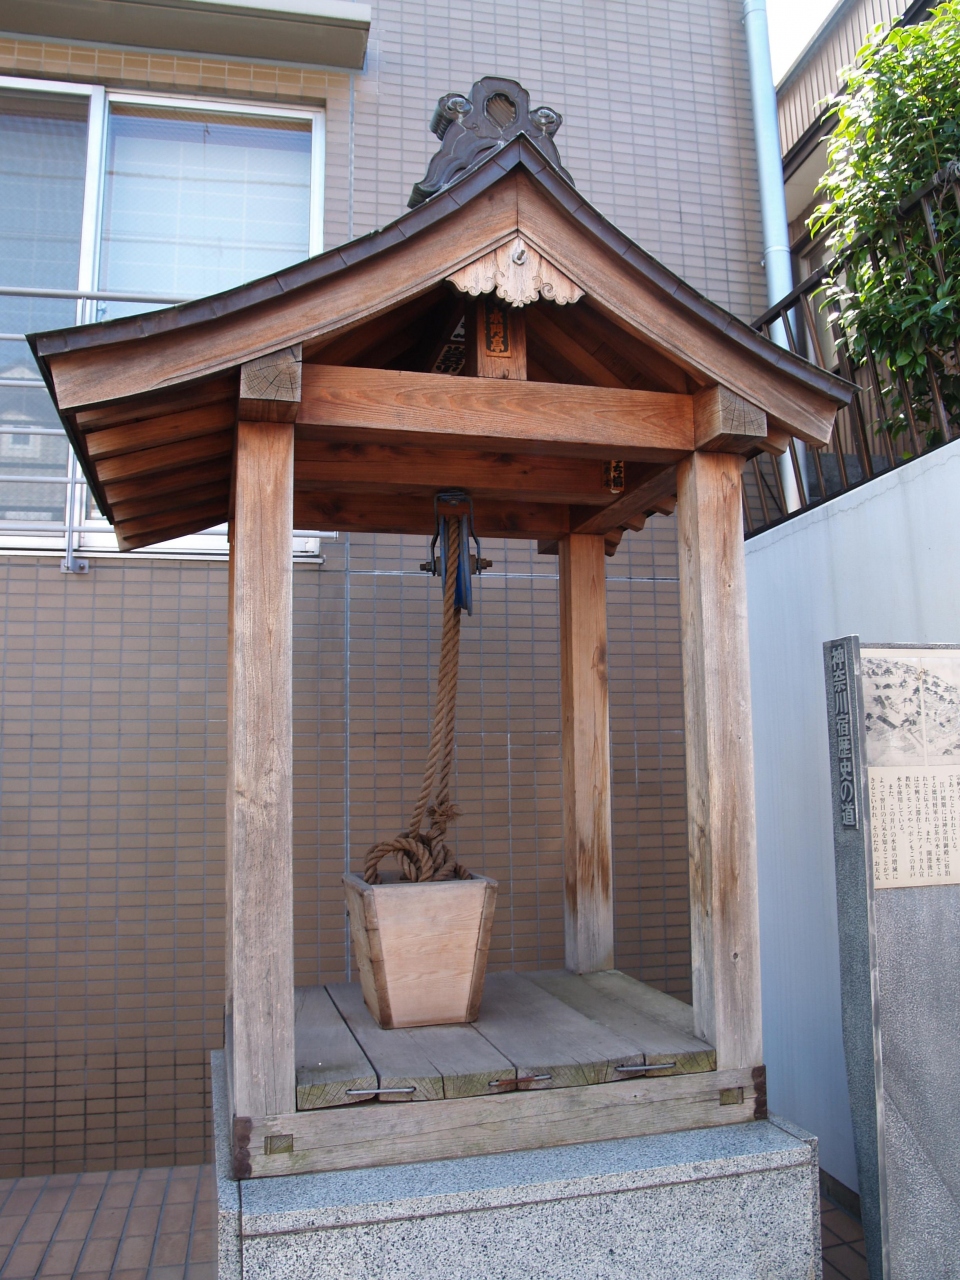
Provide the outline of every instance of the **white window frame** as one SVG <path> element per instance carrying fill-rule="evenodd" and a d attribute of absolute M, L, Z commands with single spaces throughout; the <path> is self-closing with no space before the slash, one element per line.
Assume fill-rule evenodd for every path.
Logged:
<path fill-rule="evenodd" d="M 0 76 L 0 90 L 89 98 L 86 168 L 81 225 L 77 292 L 89 296 L 97 291 L 102 225 L 108 113 L 113 103 L 238 115 L 310 121 L 311 130 L 310 195 L 308 234 L 308 257 L 323 253 L 325 186 L 326 116 L 325 108 L 266 104 L 228 98 L 108 89 L 102 85 Z M 226 525 L 138 551 L 120 553 L 111 527 L 104 518 L 85 518 L 88 488 L 71 449 L 67 468 L 64 533 L 0 528 L 0 552 L 27 554 L 47 553 L 61 555 L 69 541 L 74 551 L 99 556 L 190 559 L 225 558 L 228 554 Z M 314 531 L 295 531 L 294 550 L 297 559 L 320 560 L 320 536 L 335 536 Z M 83 296 L 77 300 L 76 324 L 95 321 L 96 299 Z"/>

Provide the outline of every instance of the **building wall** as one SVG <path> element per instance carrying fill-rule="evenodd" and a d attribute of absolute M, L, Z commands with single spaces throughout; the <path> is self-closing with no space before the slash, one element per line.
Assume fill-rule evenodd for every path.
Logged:
<path fill-rule="evenodd" d="M 949 571 L 960 560 L 960 537 L 953 511 L 960 478 L 960 442 L 955 442 L 748 541 L 747 569 L 756 763 L 765 1054 L 771 1108 L 819 1136 L 821 1166 L 850 1188 L 857 1185 L 842 1041 L 832 815 L 822 654 L 822 642 L 855 632 L 866 642 L 960 642 L 960 602 Z"/>
<path fill-rule="evenodd" d="M 0 864 L 5 911 L 0 1174 L 201 1160 L 209 1150 L 205 1058 L 221 1042 L 225 564 L 94 556 L 89 577 L 62 576 L 55 558 L 4 555 L 0 549 L 3 737 L 0 747 Z M 349 74 L 1 39 L 0 74 L 98 82 L 169 92 L 327 105 L 326 240 L 332 245 L 396 218 L 438 144 L 426 127 L 436 97 L 488 73 L 514 76 L 566 118 L 557 143 L 582 193 L 633 237 L 716 301 L 748 319 L 764 307 L 759 212 L 740 0 L 694 0 L 681 7 L 612 0 L 481 0 L 455 11 L 409 0 L 379 0 L 364 74 Z M 426 549 L 416 540 L 353 537 L 325 543 L 326 564 L 296 569 L 296 960 L 300 982 L 341 977 L 348 964 L 339 880 L 346 857 L 401 826 L 419 782 L 440 603 L 417 567 Z M 479 612 L 465 627 L 458 767 L 461 854 L 502 881 L 492 965 L 545 968 L 562 963 L 556 564 L 525 543 L 492 545 L 496 569 L 482 581 Z M 637 976 L 689 999 L 689 952 L 675 523 L 658 517 L 608 564 L 618 963 Z"/>
<path fill-rule="evenodd" d="M 848 0 L 825 23 L 820 37 L 788 72 L 778 87 L 778 106 L 782 153 L 787 156 L 808 130 L 819 121 L 825 109 L 841 87 L 843 70 L 855 62 L 858 51 L 863 47 L 878 24 L 890 27 L 911 7 L 911 0 Z"/>
<path fill-rule="evenodd" d="M 0 38 L 0 73 L 82 81 L 167 92 L 320 104 L 327 106 L 326 244 L 334 245 L 383 225 L 404 212 L 409 194 L 439 144 L 427 127 L 437 97 L 451 89 L 466 90 L 485 73 L 519 78 L 535 100 L 553 106 L 565 116 L 557 141 L 565 164 L 585 196 L 629 235 L 717 302 L 747 319 L 762 310 L 765 292 L 746 54 L 737 0 L 694 0 L 680 7 L 624 0 L 477 0 L 454 11 L 419 0 L 376 0 L 365 71 L 356 75 L 141 51 L 134 52 Z"/>

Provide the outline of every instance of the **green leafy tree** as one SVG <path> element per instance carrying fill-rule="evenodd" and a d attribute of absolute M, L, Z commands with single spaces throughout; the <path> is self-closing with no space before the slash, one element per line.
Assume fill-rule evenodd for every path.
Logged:
<path fill-rule="evenodd" d="M 960 156 L 960 0 L 947 0 L 924 23 L 876 32 L 845 75 L 847 85 L 835 109 L 837 124 L 829 146 L 828 167 L 820 188 L 824 198 L 809 223 L 812 232 L 829 231 L 829 247 L 839 256 L 825 294 L 836 312 L 852 359 L 861 361 L 869 350 L 894 373 L 914 381 L 911 398 L 918 416 L 935 432 L 928 377 L 936 373 L 950 417 L 958 416 L 960 397 L 956 348 L 960 325 L 960 194 L 955 184 Z M 922 208 L 910 199 L 932 184 L 929 204 L 944 276 L 938 270 Z M 890 428 L 896 434 L 907 427 L 902 406 Z"/>

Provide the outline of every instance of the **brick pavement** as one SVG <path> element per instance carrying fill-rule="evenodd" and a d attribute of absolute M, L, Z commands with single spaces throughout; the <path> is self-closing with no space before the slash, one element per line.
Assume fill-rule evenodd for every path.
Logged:
<path fill-rule="evenodd" d="M 72 1276 L 79 1280 L 216 1280 L 215 1183 L 211 1166 L 179 1167 L 56 1175 L 0 1181 L 0 1280 L 29 1280 L 33 1277 L 56 1280 Z M 861 1227 L 857 1221 L 825 1198 L 821 1202 L 824 1280 L 868 1280 Z"/>
<path fill-rule="evenodd" d="M 821 1234 L 823 1253 L 823 1280 L 869 1280 L 862 1228 L 858 1221 L 825 1197 L 821 1197 Z"/>
<path fill-rule="evenodd" d="M 212 1166 L 181 1166 L 177 1167 L 55 1175 L 0 1181 L 0 1277 L 4 1280 L 76 1277 L 80 1280 L 216 1280 L 215 1185 Z"/>

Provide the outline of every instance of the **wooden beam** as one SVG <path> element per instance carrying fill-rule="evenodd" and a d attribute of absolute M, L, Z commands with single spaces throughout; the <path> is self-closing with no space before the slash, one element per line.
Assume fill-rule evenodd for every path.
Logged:
<path fill-rule="evenodd" d="M 600 505 L 612 501 L 610 491 L 604 486 L 603 463 L 598 459 L 577 459 L 477 450 L 449 451 L 428 446 L 415 449 L 376 444 L 342 444 L 298 439 L 295 448 L 295 485 L 298 490 L 381 493 L 400 492 L 428 495 L 445 488 L 461 488 L 480 498 Z"/>
<path fill-rule="evenodd" d="M 571 511 L 571 531 L 581 533 L 602 534 L 619 527 L 642 527 L 645 516 L 658 509 L 658 505 L 676 493 L 676 468 L 668 467 L 659 470 L 643 479 L 610 504 L 599 510 Z"/>
<path fill-rule="evenodd" d="M 382 495 L 373 500 L 364 495 L 297 491 L 294 498 L 294 519 L 296 527 L 353 532 L 373 532 L 432 536 L 435 526 L 433 497 Z M 474 524 L 479 537 L 512 537 L 530 539 L 558 537 L 567 532 L 569 527 L 568 509 L 565 505 L 514 501 L 507 503 L 495 500 L 479 499 L 474 502 Z"/>
<path fill-rule="evenodd" d="M 610 458 L 633 456 L 631 450 L 672 462 L 693 448 L 692 397 L 630 390 L 315 365 L 303 367 L 303 398 L 297 424 L 353 428 L 406 430 L 448 436 L 600 446 Z"/>
<path fill-rule="evenodd" d="M 760 449 L 775 456 L 782 455 L 788 451 L 791 438 L 790 434 L 782 429 L 773 427 L 768 424 L 766 436 L 757 442 Z"/>
<path fill-rule="evenodd" d="M 85 439 L 88 456 L 95 461 L 132 452 L 218 433 L 234 426 L 237 417 L 235 402 L 224 402 L 92 432 Z"/>
<path fill-rule="evenodd" d="M 295 1110 L 292 842 L 292 632 L 293 426 L 288 424 L 242 422 L 238 423 L 231 549 L 231 682 L 227 797 L 229 841 L 227 866 L 232 902 L 231 949 L 234 1107 L 236 1116 L 274 1115 Z"/>
<path fill-rule="evenodd" d="M 760 447 L 767 434 L 766 414 L 760 409 L 724 386 L 713 386 L 702 390 L 694 395 L 694 435 L 696 449 L 733 453 L 746 453 Z"/>
<path fill-rule="evenodd" d="M 293 422 L 296 418 L 301 396 L 301 371 L 302 347 L 298 344 L 258 358 L 241 366 L 238 417 L 250 421 Z"/>
<path fill-rule="evenodd" d="M 563 790 L 564 814 L 564 875 L 565 967 L 580 974 L 613 968 L 613 911 L 606 600 L 604 541 L 602 536 L 574 534 L 560 540 L 560 612 Z"/>
<path fill-rule="evenodd" d="M 597 383 L 545 342 L 531 327 L 528 333 L 528 367 L 530 380 L 558 384 L 583 386 L 608 385 L 604 383 Z"/>
<path fill-rule="evenodd" d="M 403 1164 L 412 1162 L 526 1150 L 748 1122 L 762 1114 L 758 1082 L 749 1070 L 723 1071 L 619 1081 L 615 1083 L 424 1102 L 406 1106 L 373 1106 L 294 1112 L 268 1120 L 254 1118 L 245 1155 L 249 1162 L 248 1176 L 259 1177 Z M 292 1149 L 265 1155 L 265 1139 L 273 1135 L 293 1135 Z M 732 1092 L 738 1101 L 725 1104 L 721 1095 Z"/>
<path fill-rule="evenodd" d="M 741 503 L 742 458 L 725 453 L 695 453 L 678 467 L 679 562 L 690 871 L 690 897 L 694 1009 L 697 1034 L 717 1048 L 717 1068 L 756 1067 L 762 1063 L 756 840 L 745 573 Z"/>
<path fill-rule="evenodd" d="M 541 440 L 505 441 L 497 436 L 443 434 L 395 428 L 361 428 L 325 426 L 297 421 L 295 439 L 326 444 L 355 445 L 387 445 L 400 449 L 417 451 L 421 449 L 436 453 L 467 454 L 481 451 L 496 455 L 508 454 L 539 459 L 550 457 L 612 461 L 612 451 L 608 444 Z M 667 454 L 662 449 L 621 447 L 615 455 L 630 464 L 664 466 L 666 461 L 679 460 L 687 451 Z"/>

